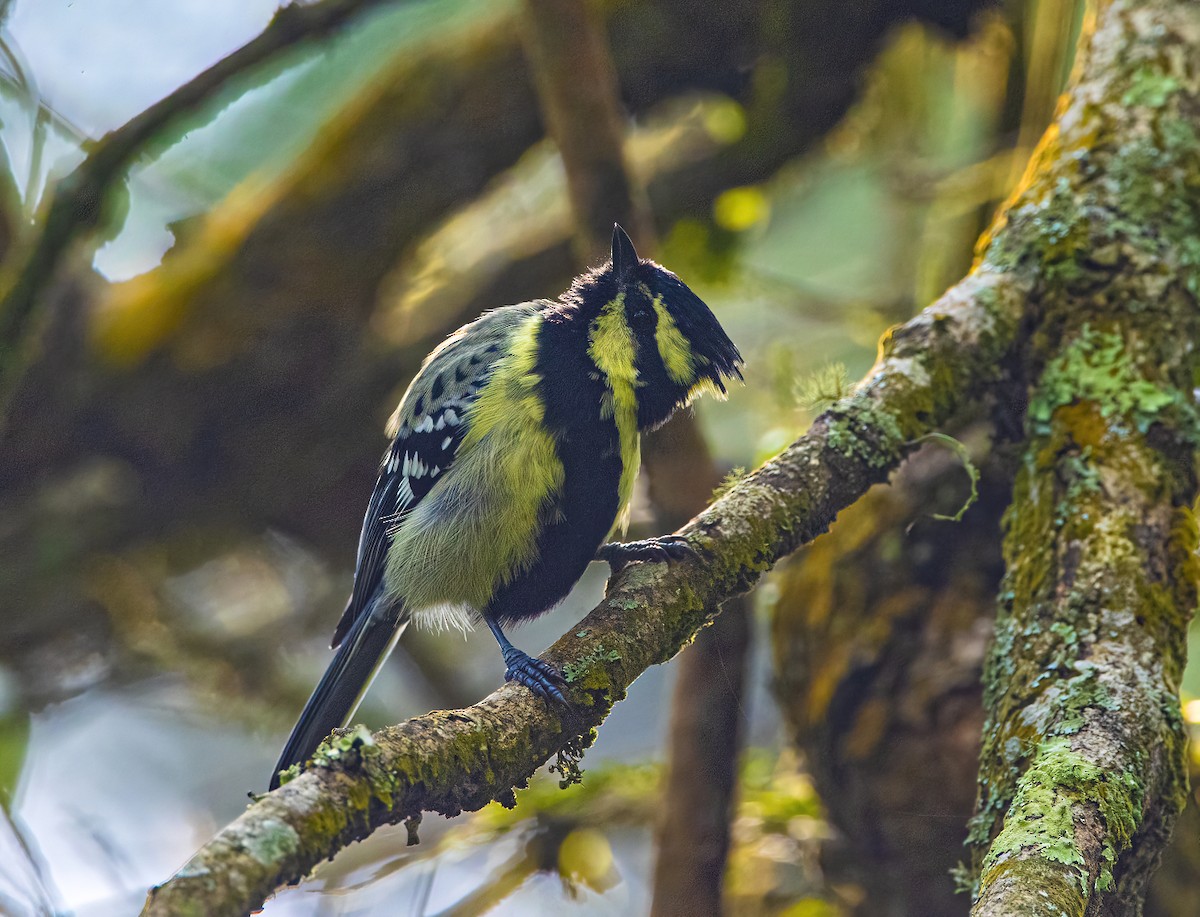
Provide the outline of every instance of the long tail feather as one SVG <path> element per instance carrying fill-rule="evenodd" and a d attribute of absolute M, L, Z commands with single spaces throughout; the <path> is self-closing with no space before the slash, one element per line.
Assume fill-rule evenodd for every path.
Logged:
<path fill-rule="evenodd" d="M 270 782 L 270 790 L 279 786 L 279 772 L 297 763 L 306 761 L 332 730 L 346 724 L 353 715 L 379 669 L 407 625 L 407 612 L 402 608 L 377 599 L 367 612 L 361 615 L 337 647 L 333 660 L 310 697 L 283 750 Z"/>

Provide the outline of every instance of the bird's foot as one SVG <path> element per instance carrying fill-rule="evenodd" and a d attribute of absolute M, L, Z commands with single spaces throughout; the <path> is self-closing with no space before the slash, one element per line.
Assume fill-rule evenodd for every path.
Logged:
<path fill-rule="evenodd" d="M 553 700 L 565 706 L 570 706 L 562 690 L 566 683 L 561 673 L 552 665 L 538 658 L 531 656 L 513 647 L 503 654 L 506 665 L 505 681 L 513 681 L 527 687 L 538 697 Z"/>
<path fill-rule="evenodd" d="M 652 562 L 667 563 L 680 560 L 696 554 L 695 549 L 684 536 L 670 534 L 644 540 L 622 543 L 610 543 L 600 546 L 595 559 L 609 563 L 613 573 L 617 572 L 630 562 Z"/>

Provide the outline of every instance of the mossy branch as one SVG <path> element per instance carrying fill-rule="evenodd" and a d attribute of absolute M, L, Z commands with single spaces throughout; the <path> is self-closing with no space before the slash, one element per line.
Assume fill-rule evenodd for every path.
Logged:
<path fill-rule="evenodd" d="M 98 227 L 105 215 L 105 197 L 135 161 L 171 122 L 198 109 L 228 85 L 232 79 L 265 62 L 279 52 L 300 43 L 330 35 L 363 11 L 393 0 L 322 0 L 312 3 L 293 2 L 279 9 L 263 32 L 115 130 L 89 146 L 86 158 L 56 185 L 40 219 L 40 227 L 27 247 L 14 253 L 0 274 L 0 423 L 13 389 L 28 356 L 29 337 L 40 298 L 74 243 Z"/>
<path fill-rule="evenodd" d="M 242 914 L 254 908 L 282 884 L 296 881 L 345 845 L 426 810 L 451 815 L 498 800 L 512 803 L 513 791 L 554 755 L 576 758 L 634 679 L 651 665 L 667 661 L 716 614 L 722 601 L 748 590 L 774 562 L 825 531 L 837 513 L 894 470 L 916 439 L 946 419 L 961 402 L 990 383 L 1016 341 L 1028 288 L 1015 276 L 981 269 L 889 337 L 879 363 L 857 390 L 818 419 L 808 433 L 681 529 L 698 551 L 698 557 L 672 566 L 633 564 L 612 580 L 606 599 L 544 655 L 573 674 L 569 692 L 577 714 L 560 714 L 521 688 L 507 685 L 471 708 L 431 713 L 376 733 L 370 743 L 350 747 L 261 799 L 199 851 L 168 883 L 151 891 L 144 914 Z"/>
<path fill-rule="evenodd" d="M 1103 2 L 1079 79 L 1042 147 L 1042 156 L 1073 163 L 1053 177 L 1034 173 L 1008 213 L 1008 242 L 995 250 L 1002 263 L 1038 259 L 1041 280 L 1033 306 L 1037 319 L 1030 364 L 1041 369 L 1031 392 L 1022 460 L 1005 526 L 1006 576 L 984 685 L 989 722 L 984 732 L 977 811 L 971 830 L 978 887 L 973 916 L 1140 914 L 1144 889 L 1187 793 L 1178 693 L 1188 620 L 1196 602 L 1195 454 L 1200 438 L 1193 392 L 1200 304 L 1200 6 L 1181 0 Z"/>

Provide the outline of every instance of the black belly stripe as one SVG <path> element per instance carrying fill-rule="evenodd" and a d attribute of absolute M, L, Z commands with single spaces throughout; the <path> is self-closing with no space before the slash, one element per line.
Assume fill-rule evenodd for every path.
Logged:
<path fill-rule="evenodd" d="M 618 510 L 618 492 L 622 468 L 618 433 L 614 420 L 600 417 L 601 397 L 605 389 L 586 354 L 586 330 L 548 322 L 540 330 L 538 363 L 546 425 L 556 438 L 559 457 L 564 469 L 564 483 L 560 495 L 546 515 L 546 521 L 538 537 L 534 564 L 497 590 L 485 611 L 502 625 L 540 616 L 562 600 L 582 575 L 614 523 Z"/>

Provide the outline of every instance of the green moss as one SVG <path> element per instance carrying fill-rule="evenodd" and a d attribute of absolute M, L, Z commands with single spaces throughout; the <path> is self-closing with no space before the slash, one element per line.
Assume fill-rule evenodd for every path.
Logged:
<path fill-rule="evenodd" d="M 1108 164 L 1105 180 L 1120 201 L 1120 208 L 1111 215 L 1109 233 L 1156 254 L 1172 263 L 1172 274 L 1194 296 L 1200 296 L 1200 134 L 1192 120 L 1164 114 L 1158 121 L 1153 132 L 1141 132 L 1120 145 Z"/>
<path fill-rule="evenodd" d="M 997 831 L 1020 778 L 1023 766 L 1045 736 L 1062 737 L 1077 733 L 1085 724 L 1086 710 L 1112 710 L 1113 700 L 1085 655 L 1084 644 L 1092 641 L 1090 607 L 1086 582 L 1077 583 L 1078 590 L 1065 597 L 1067 614 L 1058 614 L 1052 607 L 1064 598 L 1054 594 L 1056 554 L 1043 549 L 1029 550 L 1029 545 L 1044 545 L 1066 535 L 1055 531 L 1068 523 L 1082 529 L 1092 523 L 1077 518 L 1087 513 L 1076 504 L 1055 500 L 1055 488 L 1032 489 L 1031 482 L 1043 479 L 1048 469 L 1042 469 L 1037 450 L 1027 460 L 1015 484 L 1013 501 L 1005 518 L 1005 554 L 1008 570 L 1001 593 L 993 647 L 988 656 L 985 677 L 985 703 L 993 718 L 985 730 L 984 762 L 992 762 L 981 776 L 981 805 L 970 826 L 970 842 L 982 848 Z M 1068 492 L 1078 476 L 1077 493 L 1086 495 L 1098 486 L 1094 470 L 1084 461 L 1077 476 L 1065 465 Z M 1037 668 L 1029 669 L 1027 660 L 1040 660 Z"/>
<path fill-rule="evenodd" d="M 329 839 L 340 836 L 346 828 L 349 816 L 348 810 L 343 807 L 336 806 L 317 806 L 306 815 L 304 823 L 299 832 L 306 839 L 318 838 Z"/>
<path fill-rule="evenodd" d="M 1086 537 L 1091 531 L 1096 520 L 1096 512 L 1087 508 L 1102 495 L 1099 476 L 1095 465 L 1091 460 L 1092 446 L 1087 444 L 1078 454 L 1062 449 L 1057 449 L 1059 474 L 1066 479 L 1067 485 L 1062 498 L 1055 507 L 1054 526 L 1059 529 L 1072 525 L 1074 537 Z M 1076 446 L 1080 440 L 1075 439 Z"/>
<path fill-rule="evenodd" d="M 1128 421 L 1139 433 L 1145 433 L 1166 408 L 1174 407 L 1178 414 L 1190 416 L 1195 412 L 1177 389 L 1146 379 L 1138 370 L 1122 336 L 1114 332 L 1103 332 L 1086 323 L 1073 341 L 1046 367 L 1035 395 L 1029 406 L 1028 419 L 1035 433 L 1049 434 L 1051 417 L 1058 408 L 1085 400 L 1097 403 L 1102 417 L 1111 422 Z"/>
<path fill-rule="evenodd" d="M 1008 230 L 997 235 L 987 252 L 987 261 L 1002 271 L 1012 271 L 1030 264 L 1035 265 L 1049 283 L 1065 283 L 1076 279 L 1081 272 L 1077 257 L 1091 248 L 1089 223 L 1080 207 L 1068 177 L 1059 177 L 1050 188 L 1028 192 L 1022 202 L 1007 214 Z"/>
<path fill-rule="evenodd" d="M 1018 626 L 1013 623 L 1012 610 L 1027 608 L 1042 597 L 1052 580 L 1055 560 L 1054 553 L 1043 548 L 1053 537 L 1054 514 L 1055 508 L 1046 498 L 1036 499 L 1033 484 L 1039 472 L 1028 459 L 1015 480 L 1012 502 L 1005 512 L 1002 523 L 1005 533 L 1003 547 L 1006 570 L 1001 597 L 1001 611 L 997 624 L 997 641 L 1005 628 Z M 1003 676 L 996 684 L 1002 691 L 1015 674 L 1011 668 L 1013 655 L 1017 649 L 1015 632 L 1005 635 L 1006 657 L 995 674 Z M 985 699 L 990 707 L 996 698 Z M 1001 650 L 998 642 L 992 656 Z M 994 684 L 989 673 L 988 685 Z"/>
<path fill-rule="evenodd" d="M 1181 84 L 1174 77 L 1145 65 L 1134 73 L 1129 87 L 1122 97 L 1122 104 L 1126 106 L 1147 106 L 1153 108 L 1162 108 L 1175 93 L 1181 88 Z"/>
<path fill-rule="evenodd" d="M 826 440 L 830 448 L 843 455 L 859 460 L 876 469 L 887 467 L 897 460 L 907 439 L 893 413 L 875 409 L 863 400 L 835 407 L 828 412 L 830 418 Z"/>
<path fill-rule="evenodd" d="M 566 681 L 571 684 L 579 682 L 585 687 L 594 687 L 589 684 L 582 684 L 581 680 L 595 669 L 600 667 L 603 663 L 619 661 L 622 657 L 616 650 L 606 650 L 603 644 L 598 644 L 593 650 L 576 660 L 566 663 L 563 668 L 563 674 Z M 608 677 L 604 675 L 604 685 L 593 685 L 597 687 L 602 687 L 608 684 Z"/>
<path fill-rule="evenodd" d="M 1094 663 L 1077 659 L 1078 639 L 1073 629 L 1057 621 L 1051 628 L 1069 633 L 1071 641 L 1060 648 L 1061 658 L 1055 661 L 1060 665 L 1070 665 L 1081 674 L 1062 680 L 1053 669 L 1047 669 L 1034 683 L 1035 687 L 1043 676 L 1051 679 L 1051 683 L 1042 697 L 1030 708 L 1027 722 L 1039 736 L 1066 737 L 1078 732 L 1085 724 L 1084 714 L 1088 710 L 1113 710 L 1114 703 L 1107 687 L 1100 680 Z"/>
<path fill-rule="evenodd" d="M 1101 871 L 1097 881 L 1097 889 L 1108 890 L 1113 887 L 1113 867 L 1119 855 L 1130 846 L 1141 815 L 1142 788 L 1133 772 L 1102 768 L 1071 749 L 1069 738 L 1059 737 L 1044 743 L 1039 749 L 1036 759 L 1020 781 L 1009 815 L 983 863 L 983 883 L 990 883 L 1011 858 L 1033 854 L 1066 867 L 1075 873 L 1081 894 L 1088 894 L 1088 876 L 1084 858 L 1076 843 L 1075 830 L 1076 807 L 1095 805 L 1104 824 Z"/>
<path fill-rule="evenodd" d="M 278 865 L 280 861 L 296 852 L 300 846 L 300 837 L 294 829 L 285 822 L 273 817 L 260 820 L 255 831 L 245 835 L 243 843 L 245 850 L 256 860 L 265 866 L 273 867 Z"/>
<path fill-rule="evenodd" d="M 366 757 L 379 752 L 370 730 L 361 724 L 357 724 L 345 731 L 331 735 L 320 745 L 311 758 L 312 766 L 328 767 L 351 756 Z"/>
<path fill-rule="evenodd" d="M 1066 159 L 1076 164 L 1076 172 L 1059 175 L 1051 186 L 1031 185 L 1006 216 L 1007 230 L 997 234 L 985 253 L 986 261 L 1005 271 L 1031 265 L 1051 286 L 1104 278 L 1132 248 L 1174 261 L 1179 269 L 1171 272 L 1194 295 L 1200 295 L 1200 140 L 1193 119 L 1181 117 L 1174 102 L 1181 87 L 1177 79 L 1149 66 L 1134 72 L 1124 101 L 1154 109 L 1154 119 L 1149 128 L 1110 138 L 1103 116 L 1093 111 L 1094 133 L 1078 132 L 1086 139 L 1078 148 L 1062 149 L 1054 135 L 1042 153 L 1046 159 Z M 1129 298 L 1122 307 L 1133 312 L 1155 307 L 1156 302 Z M 1098 184 L 1079 182 L 1074 175 L 1085 172 L 1102 175 Z"/>
<path fill-rule="evenodd" d="M 301 764 L 296 763 L 279 772 L 279 782 L 281 786 L 290 782 L 300 775 L 301 771 Z"/>

